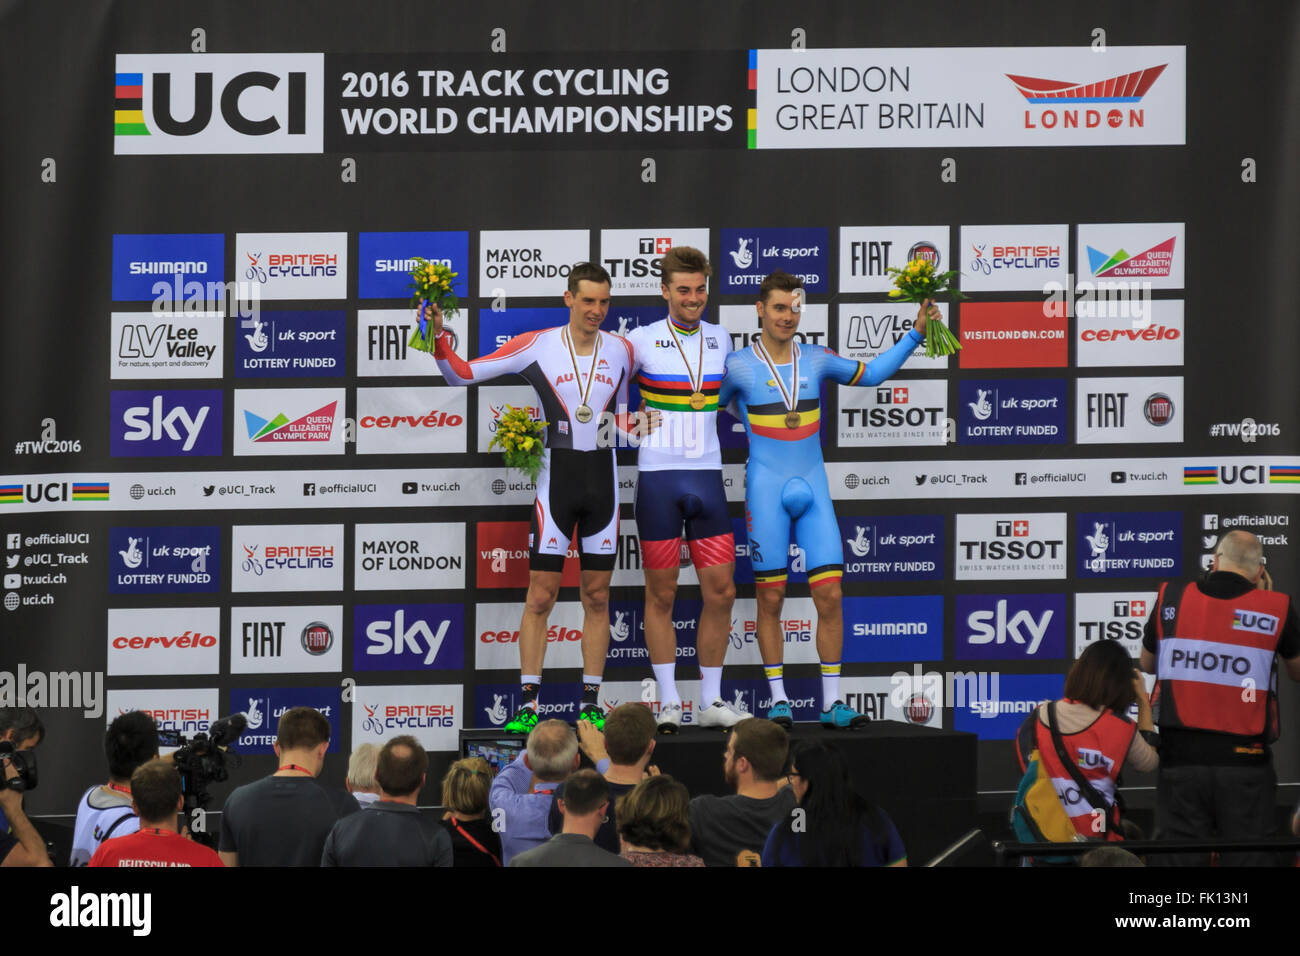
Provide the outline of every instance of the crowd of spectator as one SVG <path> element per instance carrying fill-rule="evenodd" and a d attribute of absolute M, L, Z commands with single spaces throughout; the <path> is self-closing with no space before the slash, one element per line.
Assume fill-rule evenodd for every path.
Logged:
<path fill-rule="evenodd" d="M 382 745 L 364 744 L 350 756 L 344 789 L 332 789 L 318 780 L 330 742 L 330 722 L 312 707 L 291 708 L 280 717 L 274 749 L 278 764 L 272 774 L 233 790 L 224 803 L 215 851 L 186 829 L 182 780 L 170 755 L 160 757 L 158 729 L 147 713 L 133 712 L 116 717 L 104 736 L 109 779 L 88 789 L 79 802 L 70 866 L 414 866 L 457 867 L 548 866 L 648 867 L 858 865 L 906 865 L 906 853 L 886 814 L 849 790 L 847 769 L 839 753 L 821 744 L 797 750 L 792 758 L 786 729 L 762 718 L 743 721 L 729 731 L 721 768 L 731 794 L 696 796 L 652 764 L 658 725 L 646 706 L 630 702 L 612 709 L 602 731 L 581 720 L 577 729 L 557 719 L 538 722 L 517 758 L 496 773 L 484 758 L 459 759 L 448 768 L 441 782 L 441 819 L 418 808 L 428 782 L 428 754 L 413 736 L 397 736 Z M 0 865 L 50 865 L 48 854 L 21 808 L 21 788 L 0 787 Z M 36 746 L 45 732 L 34 712 L 0 711 L 0 738 L 25 751 Z M 19 773 L 14 761 L 4 761 L 7 779 Z M 584 755 L 595 769 L 580 769 Z"/>

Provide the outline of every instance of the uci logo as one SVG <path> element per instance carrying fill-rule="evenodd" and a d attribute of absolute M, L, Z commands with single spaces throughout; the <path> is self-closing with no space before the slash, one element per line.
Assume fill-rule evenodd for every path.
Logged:
<path fill-rule="evenodd" d="M 323 153 L 323 54 L 204 54 L 119 55 L 116 59 L 114 119 L 116 154 Z"/>

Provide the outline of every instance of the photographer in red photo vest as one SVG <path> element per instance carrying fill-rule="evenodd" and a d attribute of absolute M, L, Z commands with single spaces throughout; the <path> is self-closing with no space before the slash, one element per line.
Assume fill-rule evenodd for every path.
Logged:
<path fill-rule="evenodd" d="M 1275 835 L 1276 777 L 1268 744 L 1277 739 L 1276 657 L 1282 657 L 1289 677 L 1300 681 L 1300 627 L 1290 597 L 1272 590 L 1258 537 L 1237 529 L 1220 537 L 1209 573 L 1197 582 L 1163 584 L 1154 610 L 1146 625 L 1140 667 L 1158 678 L 1152 704 L 1161 736 L 1155 826 L 1158 839 L 1262 839 Z M 1221 865 L 1273 865 L 1280 861 L 1271 853 L 1223 853 Z M 1153 864 L 1206 865 L 1207 854 L 1151 855 Z"/>

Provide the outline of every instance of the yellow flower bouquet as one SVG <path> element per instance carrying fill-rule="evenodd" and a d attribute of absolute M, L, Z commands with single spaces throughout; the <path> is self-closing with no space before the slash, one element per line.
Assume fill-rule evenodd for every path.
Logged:
<path fill-rule="evenodd" d="M 411 307 L 418 310 L 417 325 L 407 346 L 432 354 L 435 348 L 434 339 L 424 307 L 426 302 L 436 303 L 441 310 L 445 320 L 454 317 L 458 310 L 458 301 L 453 291 L 453 283 L 458 274 L 444 264 L 417 257 L 413 260 L 416 264 L 411 273 L 413 293 L 411 299 Z"/>
<path fill-rule="evenodd" d="M 503 448 L 505 464 L 522 472 L 532 481 L 536 481 L 542 465 L 545 432 L 548 423 L 544 421 L 533 421 L 525 409 L 507 405 L 507 411 L 497 423 L 496 431 L 489 444 L 489 451 L 498 446 Z"/>
<path fill-rule="evenodd" d="M 945 292 L 953 299 L 965 298 L 952 283 L 958 273 L 954 271 L 936 274 L 933 262 L 918 258 L 910 261 L 902 268 L 889 267 L 886 271 L 894 275 L 894 288 L 888 293 L 890 298 L 895 300 L 919 303 Z M 925 354 L 929 358 L 951 355 L 961 348 L 960 342 L 941 321 L 926 319 Z"/>

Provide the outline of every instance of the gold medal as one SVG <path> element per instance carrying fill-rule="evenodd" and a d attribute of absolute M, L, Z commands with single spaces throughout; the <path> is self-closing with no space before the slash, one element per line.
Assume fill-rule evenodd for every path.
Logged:
<path fill-rule="evenodd" d="M 793 429 L 800 427 L 801 421 L 801 417 L 798 412 L 792 410 L 787 413 L 784 419 L 786 427 Z"/>
<path fill-rule="evenodd" d="M 585 404 L 580 404 L 575 411 L 575 417 L 578 422 L 585 424 L 591 421 L 593 414 L 592 408 Z"/>
<path fill-rule="evenodd" d="M 671 337 L 684 363 L 692 390 L 688 400 L 691 410 L 699 411 L 705 408 L 707 401 L 702 391 L 703 365 L 703 348 L 704 334 L 703 329 L 697 326 L 695 333 L 698 338 L 698 358 L 697 367 L 693 370 L 686 356 L 684 348 L 673 325 L 671 316 L 668 320 L 668 329 Z"/>

